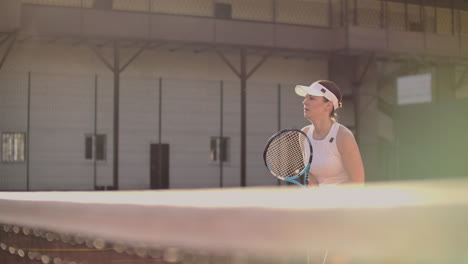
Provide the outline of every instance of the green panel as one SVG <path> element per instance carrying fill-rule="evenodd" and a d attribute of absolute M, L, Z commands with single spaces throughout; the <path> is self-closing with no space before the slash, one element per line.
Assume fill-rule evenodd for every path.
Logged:
<path fill-rule="evenodd" d="M 441 104 L 440 110 L 442 114 L 440 134 L 440 140 L 439 138 L 441 149 L 440 158 L 441 170 L 441 174 L 447 177 L 453 178 L 454 177 L 468 177 L 468 100 L 461 100 L 454 102 L 448 102 Z"/>
<path fill-rule="evenodd" d="M 455 101 L 438 103 L 407 105 L 399 107 L 395 122 L 398 141 L 397 149 L 397 174 L 400 179 L 425 179 L 463 177 L 468 177 L 468 161 L 467 157 L 468 143 L 468 100 Z"/>

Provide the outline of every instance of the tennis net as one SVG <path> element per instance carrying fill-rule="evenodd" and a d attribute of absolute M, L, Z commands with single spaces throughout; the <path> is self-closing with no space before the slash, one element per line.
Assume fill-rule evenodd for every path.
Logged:
<path fill-rule="evenodd" d="M 267 263 L 297 263 L 304 260 L 307 254 L 311 259 L 323 257 L 324 252 L 336 253 L 361 263 L 463 263 L 468 261 L 466 226 L 468 219 L 468 197 L 466 193 L 468 181 L 455 181 L 382 183 L 363 186 L 338 186 L 309 189 L 302 189 L 293 187 L 148 191 L 74 192 L 0 192 L 0 263 L 52 263 L 57 264 L 100 263 Z"/>

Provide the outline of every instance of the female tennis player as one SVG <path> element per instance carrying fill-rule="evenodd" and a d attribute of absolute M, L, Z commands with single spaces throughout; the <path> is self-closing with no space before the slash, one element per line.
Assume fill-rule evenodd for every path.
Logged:
<path fill-rule="evenodd" d="M 331 81 L 325 80 L 319 80 L 309 86 L 299 85 L 295 86 L 295 92 L 299 95 L 305 97 L 303 102 L 304 110 L 304 117 L 309 120 L 312 124 L 303 128 L 302 131 L 307 134 L 312 144 L 313 150 L 313 160 L 309 172 L 309 186 L 326 185 L 332 184 L 332 185 L 352 183 L 364 183 L 365 179 L 364 169 L 359 149 L 353 134 L 350 130 L 337 122 L 336 110 L 342 106 L 342 95 L 338 86 Z"/>
<path fill-rule="evenodd" d="M 353 183 L 356 184 L 363 184 L 365 180 L 365 176 L 364 169 L 359 149 L 353 134 L 350 130 L 337 122 L 337 117 L 336 110 L 342 106 L 342 95 L 338 86 L 331 81 L 325 80 L 319 80 L 309 86 L 297 85 L 294 91 L 299 95 L 305 97 L 303 102 L 304 110 L 304 117 L 309 120 L 312 124 L 303 128 L 302 131 L 307 134 L 311 142 L 313 149 L 313 159 L 309 171 L 309 186 L 333 185 Z M 351 261 L 348 257 L 338 252 L 327 252 L 324 257 L 320 262 L 330 264 L 346 264 Z"/>

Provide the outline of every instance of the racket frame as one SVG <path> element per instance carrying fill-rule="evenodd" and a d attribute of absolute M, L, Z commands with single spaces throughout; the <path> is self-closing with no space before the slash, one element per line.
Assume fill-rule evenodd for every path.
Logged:
<path fill-rule="evenodd" d="M 264 162 L 266 167 L 272 175 L 281 180 L 295 184 L 304 188 L 307 188 L 309 179 L 309 172 L 313 156 L 313 150 L 311 142 L 308 136 L 302 131 L 298 129 L 284 129 L 277 132 L 269 138 L 265 147 L 263 155 Z M 300 133 L 304 135 L 306 139 L 309 146 L 309 160 L 307 164 L 303 170 L 296 175 L 288 177 L 284 177 L 276 174 L 270 169 L 267 163 L 266 155 L 269 147 L 276 137 L 277 137 L 284 133 L 291 132 L 291 131 Z M 298 178 L 304 174 L 304 185 L 296 180 Z M 303 146 L 306 147 L 308 146 Z"/>

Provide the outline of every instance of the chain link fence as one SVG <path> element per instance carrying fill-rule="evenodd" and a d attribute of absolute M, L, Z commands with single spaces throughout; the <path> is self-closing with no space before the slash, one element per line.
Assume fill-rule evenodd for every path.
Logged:
<path fill-rule="evenodd" d="M 454 15 L 451 9 L 445 8 L 436 8 L 436 19 L 437 23 L 436 32 L 438 34 L 443 34 L 452 35 L 455 33 L 454 28 L 455 23 L 454 25 L 453 15 Z"/>
<path fill-rule="evenodd" d="M 358 25 L 375 27 L 379 27 L 382 23 L 383 13 L 383 5 L 382 7 L 383 2 L 379 1 L 357 1 L 355 8 L 356 9 L 355 13 L 356 17 L 355 19 Z"/>
<path fill-rule="evenodd" d="M 329 26 L 329 0 L 302 1 L 278 0 L 276 3 L 276 22 L 281 23 L 303 25 Z"/>
<path fill-rule="evenodd" d="M 218 0 L 213 3 L 214 7 L 221 5 L 230 5 L 232 9 L 232 18 L 234 19 L 255 21 L 259 21 L 270 22 L 274 21 L 274 8 L 273 1 L 269 0 Z"/>
<path fill-rule="evenodd" d="M 386 4 L 386 10 L 385 14 L 387 26 L 390 30 L 397 30 L 404 31 L 405 29 L 405 17 L 404 6 L 398 3 L 388 2 Z"/>
<path fill-rule="evenodd" d="M 437 6 L 412 4 L 403 2 L 367 0 L 361 0 L 357 1 L 347 1 L 349 22 L 359 26 L 376 27 L 384 27 L 393 30 L 400 31 L 421 32 L 448 35 L 468 35 L 468 12 L 461 9 L 454 9 L 447 7 L 441 7 Z"/>
<path fill-rule="evenodd" d="M 409 31 L 422 32 L 426 26 L 424 25 L 424 21 L 426 21 L 430 23 L 434 23 L 434 21 L 429 19 L 424 19 L 424 15 L 422 7 L 418 5 L 412 4 L 408 4 L 407 7 L 407 14 L 406 30 Z"/>
<path fill-rule="evenodd" d="M 344 15 L 344 10 L 343 1 L 341 0 L 330 0 L 330 5 L 331 21 L 330 23 L 331 27 L 336 28 L 343 27 L 344 23 L 345 16 Z"/>
<path fill-rule="evenodd" d="M 460 16 L 459 21 L 460 27 L 459 25 L 460 34 L 463 35 L 467 36 L 468 34 L 468 11 L 465 11 L 463 10 L 459 12 Z"/>
<path fill-rule="evenodd" d="M 322 26 L 326 27 L 330 26 L 330 6 L 335 5 L 335 14 L 341 12 L 341 0 L 114 0 L 108 2 L 110 9 L 114 10 L 140 12 L 148 12 L 164 14 L 209 17 L 240 20 L 280 23 L 301 25 Z M 97 1 L 93 0 L 23 0 L 23 3 L 30 4 L 49 5 L 67 7 L 90 8 L 96 7 Z"/>
<path fill-rule="evenodd" d="M 138 12 L 149 12 L 163 14 L 196 16 L 251 21 L 326 27 L 341 27 L 348 23 L 360 26 L 383 28 L 400 31 L 421 32 L 448 35 L 468 35 L 468 12 L 460 8 L 456 9 L 431 5 L 421 5 L 404 2 L 398 2 L 383 0 L 361 0 L 357 1 L 347 0 L 107 0 L 108 8 L 114 10 Z M 21 0 L 27 4 L 34 4 L 81 8 L 96 8 L 98 1 L 94 0 Z M 106 6 L 99 3 L 99 8 Z"/>
<path fill-rule="evenodd" d="M 27 4 L 49 5 L 54 6 L 69 7 L 88 8 L 92 8 L 94 4 L 94 0 L 22 0 L 22 3 Z"/>

